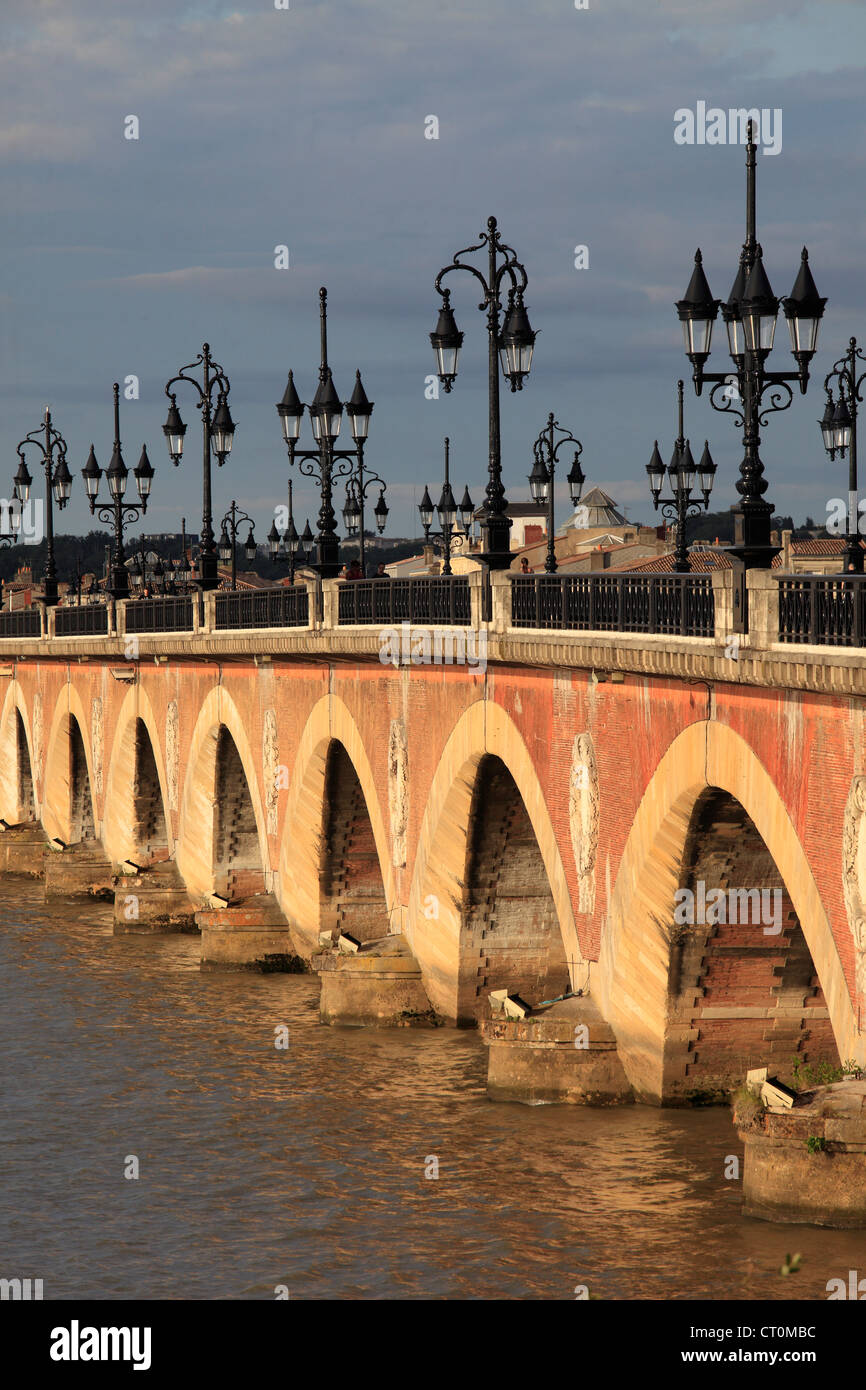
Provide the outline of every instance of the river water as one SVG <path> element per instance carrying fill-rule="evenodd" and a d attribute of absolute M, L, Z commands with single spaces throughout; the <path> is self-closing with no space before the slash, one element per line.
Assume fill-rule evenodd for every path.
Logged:
<path fill-rule="evenodd" d="M 40 884 L 8 877 L 0 882 L 0 1040 L 3 1061 L 0 1106 L 0 1277 L 42 1278 L 47 1298 L 272 1299 L 281 1284 L 292 1299 L 573 1299 L 578 1284 L 604 1299 L 825 1299 L 826 1282 L 864 1264 L 864 1233 L 777 1226 L 741 1217 L 739 1183 L 724 1178 L 725 1156 L 741 1152 L 727 1110 L 584 1109 L 491 1103 L 485 1096 L 485 1050 L 476 1034 L 449 1029 L 377 1031 L 326 1028 L 318 1023 L 316 977 L 200 973 L 198 937 L 113 937 L 110 907 L 74 901 L 44 903 Z M 787 1250 L 802 1252 L 801 1272 L 785 1278 L 778 1271 Z M 288 1049 L 274 1047 L 281 1028 L 288 1027 Z"/>

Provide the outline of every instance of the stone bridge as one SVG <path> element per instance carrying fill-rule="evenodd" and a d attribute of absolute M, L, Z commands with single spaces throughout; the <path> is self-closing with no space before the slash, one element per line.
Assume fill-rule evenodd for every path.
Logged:
<path fill-rule="evenodd" d="M 305 626 L 230 630 L 215 621 L 217 595 L 206 594 L 189 632 L 129 632 L 131 604 L 111 605 L 104 633 L 59 636 L 58 610 L 38 635 L 0 638 L 0 867 L 45 875 L 46 892 L 111 892 L 117 930 L 200 929 L 203 966 L 282 966 L 315 958 L 323 980 L 323 1015 L 331 1020 L 397 1022 L 432 1014 L 463 1025 L 488 1020 L 490 992 L 504 989 L 534 1005 L 574 992 L 609 1072 L 626 1078 L 606 1088 L 658 1103 L 719 1095 L 760 1064 L 784 1076 L 792 1061 L 866 1061 L 866 730 L 864 653 L 778 642 L 776 581 L 766 573 L 749 574 L 749 632 L 732 644 L 732 576 L 714 574 L 715 619 L 704 637 L 512 627 L 508 576 L 469 577 L 474 658 L 464 662 L 383 664 L 383 635 L 376 624 L 338 621 L 338 583 L 312 584 Z M 776 921 L 678 921 L 685 888 L 702 904 L 712 890 L 761 890 L 781 907 Z M 408 624 L 399 630 L 403 649 L 423 657 L 431 628 Z M 355 956 L 327 949 L 341 938 L 362 943 Z"/>

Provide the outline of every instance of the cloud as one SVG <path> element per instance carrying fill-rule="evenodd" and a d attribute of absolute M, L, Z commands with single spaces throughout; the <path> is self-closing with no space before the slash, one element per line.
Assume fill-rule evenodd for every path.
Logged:
<path fill-rule="evenodd" d="M 503 393 L 503 450 L 525 492 L 525 450 L 551 408 L 584 438 L 598 479 L 633 468 L 639 490 L 653 435 L 670 429 L 673 380 L 688 373 L 673 305 L 686 286 L 695 246 L 701 245 L 713 293 L 728 293 L 743 233 L 744 152 L 731 148 L 679 148 L 673 144 L 673 112 L 702 98 L 721 106 L 783 106 L 784 152 L 759 167 L 759 228 L 773 288 L 788 291 L 805 240 L 820 291 L 830 296 L 820 364 L 838 354 L 866 295 L 861 269 L 862 75 L 854 68 L 856 5 L 766 0 L 756 29 L 754 1 L 605 0 L 580 13 L 562 0 L 444 0 L 434 6 L 397 0 L 306 0 L 278 13 L 267 0 L 149 0 L 146 5 L 118 6 L 115 0 L 5 0 L 0 76 L 13 121 L 0 134 L 0 160 L 7 172 L 6 304 L 0 327 L 0 370 L 16 409 L 61 391 L 70 438 L 87 445 L 118 359 L 143 378 L 135 436 L 161 430 L 166 376 L 206 336 L 232 376 L 239 468 L 260 473 L 259 496 L 283 493 L 285 465 L 273 408 L 291 362 L 307 389 L 318 367 L 318 285 L 330 288 L 329 349 L 339 390 L 348 391 L 357 364 L 376 406 L 369 456 L 394 485 L 395 526 L 409 523 L 411 476 L 438 476 L 442 435 L 451 434 L 456 458 L 471 460 L 470 491 L 483 490 L 486 472 L 486 337 L 475 285 L 465 275 L 453 299 L 466 342 L 455 392 L 427 402 L 435 272 L 475 237 L 492 211 L 529 271 L 529 315 L 540 334 L 532 376 L 519 396 Z M 815 475 L 810 403 L 797 400 L 789 425 L 775 419 L 766 442 L 773 501 Z M 195 479 L 180 470 L 167 500 L 195 515 Z M 731 438 L 727 459 L 713 436 L 713 450 L 732 483 L 737 451 Z M 0 440 L 9 453 L 20 433 L 11 407 Z M 130 112 L 141 118 L 140 140 L 123 140 L 123 119 Z M 273 246 L 289 245 L 292 270 L 273 270 Z M 590 246 L 590 269 L 574 270 L 573 247 Z M 440 117 L 440 140 L 423 138 L 427 113 Z M 725 431 L 703 402 L 701 432 Z M 833 79 L 801 80 L 818 61 Z M 780 331 L 779 368 L 791 366 Z"/>

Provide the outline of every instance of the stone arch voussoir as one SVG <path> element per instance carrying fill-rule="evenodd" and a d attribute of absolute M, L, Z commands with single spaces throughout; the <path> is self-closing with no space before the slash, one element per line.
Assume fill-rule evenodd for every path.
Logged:
<path fill-rule="evenodd" d="M 625 846 L 610 901 L 593 992 L 616 1035 L 623 1064 L 634 1090 L 645 1099 L 659 1101 L 663 1096 L 663 1073 L 671 944 L 670 926 L 675 894 L 680 881 L 685 845 L 695 805 L 707 788 L 719 788 L 739 802 L 754 823 L 781 876 L 795 910 L 823 990 L 840 1056 L 864 1059 L 864 1040 L 860 1035 L 835 940 L 805 852 L 773 780 L 747 741 L 724 724 L 700 722 L 687 727 L 671 744 L 659 762 L 643 796 Z"/>
<path fill-rule="evenodd" d="M 80 696 L 73 685 L 67 682 L 62 688 L 55 705 L 48 737 L 45 764 L 42 822 L 46 835 L 71 844 L 76 838 L 73 822 L 70 745 L 73 721 L 77 724 L 84 752 L 87 779 L 90 790 L 93 821 L 96 837 L 100 838 L 101 826 L 95 794 L 94 770 L 90 738 L 91 720 Z"/>
<path fill-rule="evenodd" d="M 320 869 L 322 864 L 324 811 L 328 749 L 333 742 L 341 743 L 359 781 L 370 822 L 385 893 L 385 905 L 390 932 L 399 932 L 403 917 L 398 905 L 390 842 L 370 760 L 357 725 L 347 705 L 336 695 L 325 695 L 316 703 L 308 718 L 299 743 L 289 787 L 281 842 L 278 897 L 298 942 L 307 955 L 318 949 L 318 937 L 322 924 Z"/>
<path fill-rule="evenodd" d="M 37 772 L 33 758 L 33 745 L 29 715 L 22 688 L 17 681 L 12 681 L 7 689 L 0 718 L 0 816 L 10 824 L 16 824 L 27 818 L 29 808 L 21 802 L 22 770 L 19 758 L 18 729 L 18 717 L 23 727 L 29 776 L 33 789 L 35 818 L 39 818 L 39 804 L 37 798 Z"/>
<path fill-rule="evenodd" d="M 103 837 L 106 854 L 115 864 L 127 859 L 135 861 L 140 849 L 137 841 L 135 807 L 136 761 L 136 744 L 139 721 L 144 725 L 156 766 L 169 854 L 173 855 L 174 847 L 168 803 L 166 766 L 158 730 L 159 726 L 146 690 L 137 682 L 128 689 L 117 718 L 108 768 L 103 824 Z"/>
<path fill-rule="evenodd" d="M 547 876 L 572 977 L 582 970 L 583 960 L 570 893 L 544 792 L 523 737 L 509 715 L 496 702 L 480 700 L 465 711 L 452 731 L 439 762 L 430 789 L 418 843 L 408 910 L 407 939 L 420 965 L 424 984 L 433 1007 L 445 1017 L 457 1018 L 463 898 L 472 798 L 480 763 L 486 754 L 499 758 L 516 784 L 535 835 Z"/>
<path fill-rule="evenodd" d="M 220 728 L 225 727 L 235 744 L 243 770 L 255 819 L 261 863 L 264 870 L 266 887 L 270 887 L 271 873 L 265 817 L 258 766 L 242 718 L 232 698 L 222 686 L 216 686 L 209 693 L 202 705 L 192 736 L 183 784 L 175 857 L 188 892 L 194 898 L 203 898 L 214 891 L 214 870 L 216 765 Z"/>

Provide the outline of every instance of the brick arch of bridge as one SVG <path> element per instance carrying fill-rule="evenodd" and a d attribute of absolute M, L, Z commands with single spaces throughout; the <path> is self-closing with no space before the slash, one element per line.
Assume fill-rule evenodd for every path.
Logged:
<path fill-rule="evenodd" d="M 350 710 L 339 696 L 331 694 L 321 697 L 312 708 L 299 741 L 286 802 L 279 862 L 279 901 L 304 952 L 311 953 L 318 949 L 318 935 L 322 918 L 321 869 L 322 862 L 328 750 L 334 741 L 343 747 L 358 779 L 371 826 L 385 893 L 385 906 L 390 932 L 399 930 L 402 915 L 398 900 L 388 838 L 373 770 L 359 729 Z"/>
<path fill-rule="evenodd" d="M 73 725 L 77 726 L 84 754 L 87 781 L 95 836 L 100 837 L 100 821 L 96 799 L 96 788 L 90 736 L 90 719 L 77 689 L 67 680 L 56 701 L 47 741 L 43 784 L 44 790 L 41 812 L 42 825 L 48 838 L 57 838 L 67 843 L 75 843 L 79 837 L 73 824 L 74 811 L 73 802 L 74 795 L 71 741 L 74 733 Z"/>
<path fill-rule="evenodd" d="M 156 768 L 168 850 L 170 855 L 174 853 L 165 764 L 156 717 L 149 697 L 141 683 L 137 682 L 128 689 L 117 716 L 106 783 L 106 793 L 103 811 L 103 842 L 107 856 L 116 864 L 128 858 L 134 860 L 140 849 L 137 832 L 136 796 L 142 769 L 137 764 L 139 722 L 144 725 Z"/>
<path fill-rule="evenodd" d="M 210 690 L 203 703 L 193 731 L 186 763 L 176 842 L 176 862 L 190 896 L 200 897 L 214 892 L 215 864 L 214 860 L 216 825 L 217 763 L 220 729 L 225 728 L 233 741 L 242 767 L 254 816 L 260 857 L 267 887 L 270 882 L 270 865 L 265 819 L 257 767 L 242 717 L 235 703 L 224 687 L 218 685 Z"/>
<path fill-rule="evenodd" d="M 439 760 L 429 792 L 417 847 L 408 912 L 407 938 L 422 970 L 424 984 L 434 1008 L 446 1017 L 457 1018 L 465 885 L 469 856 L 473 795 L 482 759 L 491 754 L 501 760 L 520 794 L 543 861 L 573 985 L 584 963 L 565 872 L 544 792 L 527 746 L 516 724 L 499 704 L 483 699 L 470 706 L 455 724 Z"/>
<path fill-rule="evenodd" d="M 674 897 L 681 880 L 686 842 L 696 804 L 708 788 L 717 788 L 737 800 L 754 823 L 781 877 L 797 915 L 825 997 L 840 1057 L 866 1059 L 836 943 L 808 859 L 779 792 L 751 746 L 728 726 L 714 721 L 693 723 L 675 738 L 660 760 L 645 791 L 628 836 L 611 897 L 598 967 L 592 985 L 603 1014 L 613 1027 L 629 1080 L 641 1097 L 657 1102 L 664 1096 L 663 1075 Z"/>
<path fill-rule="evenodd" d="M 16 824 L 27 819 L 32 812 L 39 819 L 39 805 L 37 797 L 37 782 L 29 715 L 23 690 L 16 679 L 8 688 L 0 717 L 0 816 L 10 824 Z M 33 791 L 33 808 L 27 806 L 21 797 L 22 784 L 29 776 Z M 22 769 L 18 734 L 19 718 L 24 734 L 27 767 Z"/>

